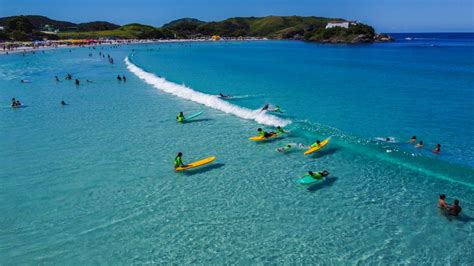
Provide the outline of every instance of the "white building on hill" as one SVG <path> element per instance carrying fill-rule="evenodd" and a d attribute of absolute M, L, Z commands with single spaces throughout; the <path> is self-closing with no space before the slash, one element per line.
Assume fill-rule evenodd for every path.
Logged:
<path fill-rule="evenodd" d="M 357 24 L 356 22 L 346 21 L 329 21 L 325 28 L 327 29 L 336 27 L 349 28 L 349 26 L 353 24 Z"/>

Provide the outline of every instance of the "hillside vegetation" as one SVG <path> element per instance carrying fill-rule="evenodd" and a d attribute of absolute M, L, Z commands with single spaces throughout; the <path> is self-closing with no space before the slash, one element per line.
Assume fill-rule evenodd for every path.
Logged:
<path fill-rule="evenodd" d="M 164 25 L 160 28 L 135 23 L 122 26 L 102 21 L 77 24 L 54 20 L 40 16 L 19 16 L 15 17 L 0 18 L 0 25 L 5 26 L 6 30 L 0 38 L 14 40 L 19 40 L 39 38 L 84 39 L 112 38 L 123 39 L 161 39 L 184 38 L 198 38 L 216 35 L 224 37 L 253 37 L 275 39 L 292 39 L 321 42 L 344 43 L 374 42 L 378 40 L 374 30 L 371 26 L 359 23 L 352 23 L 349 28 L 338 27 L 326 29 L 327 22 L 344 22 L 344 19 L 336 18 L 289 16 L 245 17 L 236 17 L 214 22 L 206 22 L 191 18 L 185 18 L 173 21 Z M 54 27 L 60 31 L 56 36 L 46 36 L 38 31 L 47 25 Z M 29 32 L 19 30 L 23 24 L 31 24 L 32 28 Z"/>

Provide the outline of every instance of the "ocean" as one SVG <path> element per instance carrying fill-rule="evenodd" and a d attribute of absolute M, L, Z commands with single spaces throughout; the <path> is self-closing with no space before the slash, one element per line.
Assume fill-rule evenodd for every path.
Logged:
<path fill-rule="evenodd" d="M 4 264 L 125 263 L 300 263 L 473 264 L 474 152 L 473 105 L 474 101 L 474 33 L 426 34 L 393 34 L 397 42 L 356 45 L 335 45 L 288 41 L 197 42 L 145 44 L 48 50 L 41 52 L 0 56 L 0 181 L 0 212 L 0 259 Z M 174 172 L 173 161 L 177 152 L 182 152 L 185 163 L 216 155 L 217 160 L 208 166 L 181 173 Z M 439 193 L 446 193 L 449 203 L 459 198 L 463 211 L 460 217 L 447 217 L 436 207 Z M 270 131 L 282 125 L 289 133 L 283 137 L 260 143 L 247 139 L 257 134 L 257 127 Z M 320 171 L 324 169 L 331 173 L 324 182 L 307 187 L 295 182 L 308 171 Z M 319 152 L 305 156 L 303 147 L 331 136 L 331 142 Z M 184 124 L 177 123 L 175 117 L 181 110 L 187 115 L 202 111 L 202 115 Z M 284 113 L 260 112 L 264 104 L 281 107 Z M 406 141 L 414 135 L 424 142 L 424 148 L 416 148 Z M 11 98 L 19 99 L 27 108 L 8 108 Z M 82 81 L 79 86 L 63 78 L 67 72 Z M 284 154 L 275 150 L 289 143 L 294 147 Z M 442 146 L 440 155 L 430 152 L 438 142 Z M 126 75 L 126 82 L 116 80 L 116 75 Z M 220 93 L 233 96 L 227 99 L 216 97 Z M 115 64 L 108 64 L 107 54 L 113 57 Z M 69 104 L 61 107 L 61 99 Z"/>

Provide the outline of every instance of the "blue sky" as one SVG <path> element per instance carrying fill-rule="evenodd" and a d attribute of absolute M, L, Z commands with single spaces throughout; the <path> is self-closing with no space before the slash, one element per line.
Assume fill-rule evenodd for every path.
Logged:
<path fill-rule="evenodd" d="M 82 0 L 78 1 L 58 0 L 0 0 L 0 16 L 36 14 L 50 17 L 54 19 L 76 22 L 84 22 L 98 20 L 104 20 L 119 24 L 124 24 L 135 22 L 158 26 L 175 19 L 185 17 L 192 17 L 207 21 L 218 20 L 238 16 L 296 15 L 311 16 L 337 17 L 359 21 L 372 25 L 378 32 L 427 32 L 474 31 L 474 0 L 327 0 L 323 1 L 319 0 L 153 0 Z"/>

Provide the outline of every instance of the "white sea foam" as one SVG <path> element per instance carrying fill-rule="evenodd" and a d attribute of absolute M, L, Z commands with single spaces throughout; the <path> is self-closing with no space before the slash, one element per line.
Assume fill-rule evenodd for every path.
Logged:
<path fill-rule="evenodd" d="M 260 110 L 253 110 L 235 105 L 221 99 L 215 96 L 196 91 L 188 87 L 171 82 L 161 77 L 159 77 L 142 69 L 135 65 L 126 56 L 125 60 L 128 70 L 147 83 L 164 92 L 172 94 L 181 98 L 193 101 L 229 114 L 231 114 L 244 119 L 253 120 L 261 124 L 271 126 L 285 126 L 292 122 L 290 120 L 282 119 L 264 112 L 260 112 Z"/>

